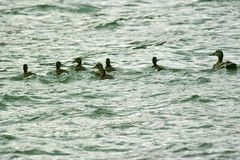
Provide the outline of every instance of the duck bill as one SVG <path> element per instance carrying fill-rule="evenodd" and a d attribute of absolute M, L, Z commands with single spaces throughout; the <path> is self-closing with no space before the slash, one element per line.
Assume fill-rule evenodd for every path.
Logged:
<path fill-rule="evenodd" d="M 211 52 L 210 56 L 215 56 L 216 54 L 216 52 L 212 53 Z"/>

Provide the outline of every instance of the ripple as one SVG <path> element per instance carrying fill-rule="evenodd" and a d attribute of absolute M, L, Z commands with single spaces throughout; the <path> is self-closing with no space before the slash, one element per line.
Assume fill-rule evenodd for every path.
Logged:
<path fill-rule="evenodd" d="M 204 98 L 198 95 L 191 95 L 191 96 L 186 98 L 182 98 L 181 97 L 180 102 L 184 103 L 189 102 L 203 102 L 204 103 L 213 102 L 214 100 L 208 98 Z"/>
<path fill-rule="evenodd" d="M 8 110 L 6 109 L 7 105 L 3 102 L 0 102 L 0 110 L 5 111 L 3 110 Z"/>
<path fill-rule="evenodd" d="M 186 147 L 181 147 L 183 148 L 180 148 L 176 150 L 173 151 L 173 153 L 177 153 L 182 152 L 190 151 L 192 150 Z"/>
<path fill-rule="evenodd" d="M 78 5 L 76 8 L 76 6 L 73 8 L 65 6 L 50 5 L 46 4 L 40 4 L 42 5 L 38 5 L 27 7 L 13 8 L 9 10 L 2 10 L 0 13 L 6 14 L 17 15 L 23 14 L 21 15 L 27 15 L 28 13 L 37 12 L 49 12 L 49 11 L 53 12 L 55 11 L 75 13 L 94 13 L 100 10 L 99 9 L 99 8 L 89 5 L 84 5 L 86 4 Z"/>
<path fill-rule="evenodd" d="M 9 134 L 1 134 L 0 137 L 0 141 L 2 139 L 6 140 L 10 141 L 8 140 L 14 140 L 18 138 L 14 136 Z"/>
<path fill-rule="evenodd" d="M 122 123 L 120 124 L 111 124 L 107 126 L 113 129 L 119 129 L 123 130 L 124 129 L 128 129 L 136 126 L 131 123 Z"/>
<path fill-rule="evenodd" d="M 189 127 L 189 129 L 204 129 L 213 128 L 215 126 L 213 125 L 203 125 L 201 126 Z"/>
<path fill-rule="evenodd" d="M 199 145 L 199 148 L 204 149 L 208 149 L 213 147 L 213 144 L 211 143 L 203 143 Z"/>
<path fill-rule="evenodd" d="M 15 153 L 16 154 L 31 155 L 52 155 L 56 156 L 60 155 L 62 156 L 66 155 L 70 155 L 70 154 L 62 152 L 58 150 L 53 150 L 52 152 L 48 152 L 38 149 L 28 149 L 24 150 L 20 150 L 6 151 L 1 151 L 0 153 L 3 154 Z"/>
<path fill-rule="evenodd" d="M 200 84 L 204 84 L 212 81 L 211 80 L 211 79 L 203 77 L 199 77 L 197 80 L 199 85 Z"/>
<path fill-rule="evenodd" d="M 95 27 L 95 29 L 108 29 L 112 30 L 117 28 L 121 26 L 117 20 L 114 21 L 102 24 L 100 24 Z"/>
<path fill-rule="evenodd" d="M 90 106 L 90 114 L 89 112 L 84 114 L 86 116 L 92 118 L 107 117 L 117 116 L 116 115 L 116 113 L 115 113 L 111 110 L 104 107 L 101 107 L 93 105 L 84 105 L 89 108 Z"/>

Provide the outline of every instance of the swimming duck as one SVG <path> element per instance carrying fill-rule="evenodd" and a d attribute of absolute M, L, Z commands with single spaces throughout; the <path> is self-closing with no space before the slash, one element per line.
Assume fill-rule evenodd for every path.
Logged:
<path fill-rule="evenodd" d="M 97 63 L 95 67 L 96 68 L 98 69 L 100 74 L 100 78 L 103 80 L 104 79 L 113 79 L 113 76 L 106 74 L 105 68 L 104 70 L 102 63 L 101 65 L 101 63 Z"/>
<path fill-rule="evenodd" d="M 216 70 L 223 68 L 230 69 L 237 69 L 237 64 L 236 64 L 232 62 L 228 61 L 223 62 L 223 54 L 222 50 L 216 50 L 215 52 L 211 54 L 213 56 L 214 55 L 218 57 L 218 61 L 213 65 L 213 69 Z"/>
<path fill-rule="evenodd" d="M 110 63 L 111 63 L 110 59 L 108 57 L 106 60 L 106 64 L 105 69 L 107 72 L 116 71 L 116 68 L 112 67 Z"/>
<path fill-rule="evenodd" d="M 151 67 L 155 69 L 153 70 L 157 69 L 159 71 L 164 69 L 164 67 L 157 64 L 157 60 L 158 62 L 157 57 L 153 57 L 152 60 L 153 66 Z"/>
<path fill-rule="evenodd" d="M 24 70 L 23 75 L 24 77 L 28 77 L 32 75 L 36 75 L 36 74 L 28 71 L 28 66 L 29 65 L 25 64 L 23 66 L 23 72 Z"/>
<path fill-rule="evenodd" d="M 60 68 L 62 64 L 60 63 L 62 62 L 58 61 L 56 63 L 56 67 L 55 74 L 57 75 L 61 75 L 63 73 L 70 73 L 68 71 Z"/>
<path fill-rule="evenodd" d="M 75 66 L 75 70 L 77 71 L 86 70 L 86 68 L 82 66 L 82 59 L 79 57 L 75 59 L 74 62 L 78 64 Z"/>

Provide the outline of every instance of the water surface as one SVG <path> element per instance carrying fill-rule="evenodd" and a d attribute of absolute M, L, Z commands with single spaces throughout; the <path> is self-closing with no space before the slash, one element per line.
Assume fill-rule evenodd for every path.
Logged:
<path fill-rule="evenodd" d="M 239 64 L 240 40 L 239 18 L 240 2 L 236 0 L 178 0 L 125 0 L 119 1 L 107 0 L 103 1 L 69 0 L 43 0 L 39 1 L 27 0 L 20 1 L 14 0 L 0 0 L 0 88 L 0 159 L 122 159 L 238 159 L 240 155 L 240 125 L 239 106 L 240 98 L 239 71 L 231 72 L 224 70 L 214 71 L 210 70 L 217 59 L 208 55 L 218 49 L 222 49 L 226 59 Z M 99 80 L 93 73 L 92 67 L 98 62 L 104 63 L 106 58 L 110 58 L 113 66 L 117 67 L 118 71 L 109 73 L 116 78 L 112 80 Z M 71 71 L 69 75 L 55 76 L 51 74 L 57 60 L 63 62 L 63 68 Z M 83 64 L 88 70 L 84 72 L 74 72 L 71 68 L 73 59 L 80 56 L 83 60 Z M 158 72 L 151 69 L 151 60 L 153 56 L 158 57 L 160 64 L 170 69 Z M 37 77 L 21 78 L 22 66 L 26 62 L 31 71 L 37 73 Z"/>

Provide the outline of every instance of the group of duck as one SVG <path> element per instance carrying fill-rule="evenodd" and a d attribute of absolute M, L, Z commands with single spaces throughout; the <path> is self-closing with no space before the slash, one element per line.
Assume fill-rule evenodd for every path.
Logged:
<path fill-rule="evenodd" d="M 229 61 L 223 61 L 223 54 L 222 50 L 216 50 L 215 52 L 210 55 L 215 56 L 219 57 L 218 58 L 218 61 L 213 65 L 213 69 L 216 70 L 220 69 L 225 68 L 229 70 L 236 70 L 237 68 L 237 64 Z M 95 72 L 96 75 L 99 76 L 100 79 L 113 79 L 113 76 L 110 75 L 105 72 L 110 72 L 118 70 L 112 66 L 109 58 L 107 58 L 106 61 L 106 65 L 104 68 L 103 65 L 101 63 L 97 63 L 94 68 L 98 69 L 98 72 Z M 57 61 L 56 64 L 56 69 L 54 72 L 55 75 L 60 75 L 64 73 L 69 74 L 69 71 L 62 69 L 61 68 L 62 65 L 60 61 Z M 86 68 L 82 66 L 82 59 L 79 57 L 74 59 L 74 62 L 78 64 L 74 67 L 75 72 L 76 71 L 82 71 L 86 70 Z M 158 71 L 166 69 L 165 67 L 157 64 L 157 57 L 153 57 L 152 60 L 153 66 L 151 67 L 155 70 L 159 70 Z M 25 64 L 23 66 L 23 75 L 24 77 L 28 77 L 32 75 L 36 75 L 35 73 L 28 71 L 28 66 L 29 65 Z"/>
<path fill-rule="evenodd" d="M 111 62 L 109 58 L 107 58 L 106 61 L 106 65 L 104 68 L 103 65 L 101 63 L 97 63 L 93 68 L 99 69 L 98 70 L 98 72 L 95 72 L 96 75 L 100 77 L 100 79 L 113 79 L 113 76 L 107 74 L 106 72 L 110 72 L 118 70 L 116 68 L 112 67 Z M 62 64 L 60 61 L 57 61 L 56 64 L 56 68 L 54 72 L 55 75 L 60 75 L 66 73 L 64 74 L 69 74 L 69 71 L 61 68 Z M 83 65 L 82 67 L 82 61 L 81 57 L 79 57 L 74 59 L 74 62 L 78 64 L 75 67 L 74 65 L 74 70 L 78 72 L 78 71 L 82 71 L 87 70 Z M 28 77 L 33 75 L 37 75 L 35 73 L 28 71 L 28 66 L 29 65 L 25 64 L 23 66 L 23 77 Z"/>

